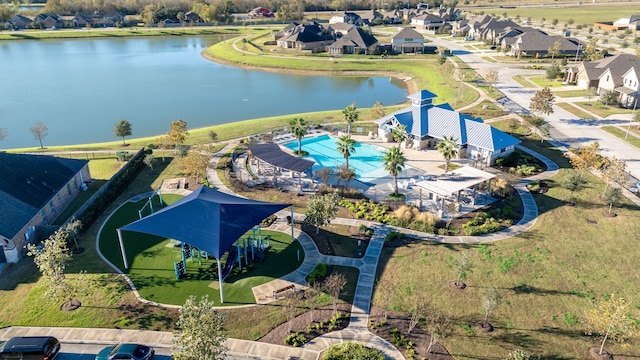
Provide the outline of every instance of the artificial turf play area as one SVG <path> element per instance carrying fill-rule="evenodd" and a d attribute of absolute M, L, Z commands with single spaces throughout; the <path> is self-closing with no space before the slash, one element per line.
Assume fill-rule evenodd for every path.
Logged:
<path fill-rule="evenodd" d="M 129 277 L 142 297 L 147 300 L 165 304 L 182 305 L 190 295 L 200 296 L 207 295 L 219 305 L 233 306 L 256 303 L 251 288 L 278 278 L 293 271 L 301 265 L 304 258 L 304 252 L 298 241 L 292 241 L 291 234 L 267 230 L 256 231 L 250 230 L 241 237 L 235 244 L 240 246 L 242 269 L 236 265 L 231 273 L 223 280 L 224 304 L 220 302 L 217 261 L 213 257 L 197 256 L 197 252 L 192 252 L 193 256 L 183 258 L 183 249 L 176 240 L 144 233 L 132 232 L 123 232 L 123 244 L 129 265 L 125 270 L 116 230 L 139 219 L 139 211 L 144 208 L 144 212 L 151 213 L 145 198 L 135 202 L 131 201 L 125 203 L 114 212 L 105 223 L 98 236 L 98 246 L 100 251 L 108 261 Z M 259 240 L 260 234 L 265 245 L 270 245 L 262 254 L 261 261 L 251 260 L 252 255 L 250 246 L 245 253 L 243 246 L 247 239 Z M 181 195 L 165 194 L 162 198 L 164 205 L 160 204 L 159 196 L 152 197 L 153 208 L 157 211 L 182 199 Z M 177 280 L 174 264 L 184 260 L 186 273 Z M 227 262 L 228 252 L 220 260 L 223 265 Z"/>

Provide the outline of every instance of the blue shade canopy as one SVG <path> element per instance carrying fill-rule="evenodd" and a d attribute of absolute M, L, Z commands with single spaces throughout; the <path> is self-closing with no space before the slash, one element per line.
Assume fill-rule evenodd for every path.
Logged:
<path fill-rule="evenodd" d="M 203 186 L 177 202 L 150 215 L 118 229 L 122 231 L 129 231 L 146 233 L 178 240 L 205 251 L 219 259 L 224 252 L 228 250 L 237 239 L 264 219 L 278 211 L 291 205 L 288 204 L 278 204 L 253 200 L 230 195 L 208 187 Z"/>

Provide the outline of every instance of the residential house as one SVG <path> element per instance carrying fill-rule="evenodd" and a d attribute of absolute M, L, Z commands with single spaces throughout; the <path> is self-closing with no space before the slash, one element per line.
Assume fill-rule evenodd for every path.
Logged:
<path fill-rule="evenodd" d="M 94 23 L 94 17 L 90 15 L 81 13 L 74 16 L 71 21 L 73 25 L 71 25 L 75 28 L 81 28 L 79 29 L 93 27 Z"/>
<path fill-rule="evenodd" d="M 464 30 L 468 37 L 494 44 L 498 44 L 498 40 L 499 34 L 504 32 L 508 28 L 514 28 L 519 27 L 519 25 L 509 20 L 501 20 L 494 18 L 489 15 L 483 15 L 472 20 L 467 24 L 468 28 Z"/>
<path fill-rule="evenodd" d="M 459 157 L 477 160 L 491 166 L 497 158 L 504 157 L 513 152 L 516 145 L 521 142 L 510 135 L 483 123 L 482 119 L 474 118 L 454 111 L 449 104 L 434 105 L 433 100 L 438 96 L 426 90 L 422 90 L 408 96 L 411 105 L 375 121 L 379 125 L 378 136 L 388 142 L 393 141 L 392 132 L 394 128 L 404 125 L 408 136 L 402 146 L 420 149 L 432 149 L 436 147 L 438 142 L 446 136 L 455 138 L 459 148 Z"/>
<path fill-rule="evenodd" d="M 583 47 L 579 40 L 560 36 L 550 36 L 538 31 L 527 31 L 515 37 L 513 41 L 510 45 L 510 55 L 518 57 L 523 56 L 535 56 L 535 57 L 548 55 L 550 49 L 553 49 L 558 42 L 560 44 L 558 56 L 569 56 L 567 55 L 578 56 L 581 54 Z"/>
<path fill-rule="evenodd" d="M 395 9 L 385 13 L 383 18 L 383 22 L 389 24 L 401 24 L 403 21 L 403 13 L 399 9 Z"/>
<path fill-rule="evenodd" d="M 623 84 L 622 76 L 631 68 L 640 64 L 640 59 L 636 56 L 628 54 L 619 54 L 594 61 L 583 62 L 577 66 L 569 67 L 566 72 L 565 81 L 571 84 L 575 84 L 579 87 L 585 89 L 592 88 L 596 88 L 599 95 L 601 88 L 607 90 L 612 90 Z M 608 69 L 612 69 L 609 73 L 609 78 L 605 77 L 602 78 L 602 84 L 600 84 L 601 76 Z M 620 77 L 619 81 L 615 81 L 611 78 L 616 75 Z"/>
<path fill-rule="evenodd" d="M 61 18 L 55 14 L 49 13 L 41 13 L 36 16 L 33 21 L 39 28 L 44 29 L 54 29 L 63 28 L 64 24 Z"/>
<path fill-rule="evenodd" d="M 345 23 L 339 22 L 341 23 L 335 23 L 327 25 L 329 29 L 333 31 L 333 33 L 337 36 L 343 36 L 347 34 L 350 30 L 356 28 L 356 26 L 352 24 Z"/>
<path fill-rule="evenodd" d="M 455 21 L 459 20 L 462 14 L 461 10 L 454 7 L 441 7 L 438 11 L 439 16 L 445 20 L 446 21 Z"/>
<path fill-rule="evenodd" d="M 331 55 L 352 54 L 368 54 L 375 51 L 378 43 L 377 39 L 371 34 L 360 28 L 353 28 L 345 35 L 341 37 L 329 46 L 329 52 Z"/>
<path fill-rule="evenodd" d="M 640 96 L 640 86 L 639 82 L 640 76 L 640 65 L 637 65 L 630 68 L 623 76 L 622 85 L 614 89 L 618 95 L 618 99 L 622 106 L 629 108 L 634 107 L 632 108 L 637 108 L 637 101 Z"/>
<path fill-rule="evenodd" d="M 186 13 L 185 12 L 185 16 L 184 21 L 190 23 L 196 23 L 203 22 L 203 19 L 196 13 L 192 11 L 190 11 Z"/>
<path fill-rule="evenodd" d="M 329 24 L 339 23 L 343 23 L 352 24 L 356 26 L 360 26 L 364 25 L 363 19 L 357 14 L 353 12 L 344 12 L 344 14 L 338 16 L 334 16 L 329 20 Z"/>
<path fill-rule="evenodd" d="M 33 21 L 29 18 L 22 15 L 15 15 L 6 23 L 6 27 L 10 29 L 16 30 L 20 30 L 24 29 L 31 28 L 32 24 Z"/>
<path fill-rule="evenodd" d="M 391 47 L 393 52 L 398 53 L 424 53 L 424 36 L 411 27 L 405 27 L 391 38 Z"/>
<path fill-rule="evenodd" d="M 380 24 L 384 22 L 384 15 L 378 11 L 376 10 L 370 10 L 361 15 L 361 17 L 365 25 L 375 25 Z"/>
<path fill-rule="evenodd" d="M 440 17 L 436 15 L 428 13 L 427 13 L 413 17 L 410 21 L 411 25 L 418 29 L 423 30 L 431 31 L 433 32 L 437 32 L 446 25 L 444 20 Z"/>
<path fill-rule="evenodd" d="M 319 23 L 313 21 L 303 23 L 293 22 L 287 25 L 282 31 L 278 32 L 274 35 L 278 47 L 287 49 L 310 50 L 316 50 L 321 49 L 333 43 L 335 39 L 331 31 L 326 29 Z"/>
<path fill-rule="evenodd" d="M 494 18 L 487 14 L 485 14 L 472 19 L 467 22 L 466 28 L 462 30 L 464 35 L 470 38 L 474 38 L 474 40 L 477 36 L 479 40 L 480 25 L 481 26 Z"/>
<path fill-rule="evenodd" d="M 638 75 L 640 75 L 640 58 L 629 55 L 629 56 L 611 63 L 602 73 L 598 78 L 597 92 L 600 96 L 607 92 L 615 92 L 621 104 L 626 107 L 631 107 L 635 104 L 635 100 L 638 96 L 637 92 L 639 88 L 638 81 Z"/>
<path fill-rule="evenodd" d="M 50 225 L 56 218 L 85 186 L 85 182 L 91 179 L 87 160 L 64 159 L 50 156 L 4 153 L 0 152 L 0 219 L 0 250 L 0 262 L 17 262 L 23 256 L 25 243 L 37 241 L 37 232 L 41 227 Z"/>

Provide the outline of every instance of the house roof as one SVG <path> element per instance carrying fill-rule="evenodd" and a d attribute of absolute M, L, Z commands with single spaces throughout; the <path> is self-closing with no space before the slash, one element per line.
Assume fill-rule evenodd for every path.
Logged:
<path fill-rule="evenodd" d="M 20 154 L 11 154 L 0 152 L 0 206 L 0 234 L 11 239 L 30 220 L 87 164 L 87 160 L 66 159 L 49 156 Z"/>
<path fill-rule="evenodd" d="M 414 28 L 410 27 L 406 27 L 392 37 L 392 39 L 420 39 L 424 40 L 424 36 L 414 29 Z"/>
<path fill-rule="evenodd" d="M 610 60 L 609 61 L 600 63 L 598 66 L 603 67 L 607 67 L 600 74 L 597 78 L 601 78 L 604 74 L 604 73 L 609 72 L 615 84 L 622 84 L 622 78 L 631 68 L 640 66 L 640 58 L 634 55 L 626 54 L 620 54 L 609 58 L 605 58 Z"/>
<path fill-rule="evenodd" d="M 298 24 L 292 27 L 287 27 L 283 30 L 284 36 L 280 39 L 281 41 L 306 42 L 314 42 L 326 40 L 333 38 L 330 34 L 325 34 L 322 25 L 314 22 L 309 23 L 304 23 Z"/>
<path fill-rule="evenodd" d="M 526 32 L 518 36 L 519 40 L 516 41 L 520 50 L 527 52 L 540 52 L 545 53 L 554 46 L 558 40 L 560 43 L 560 52 L 569 52 L 578 51 L 578 44 L 566 38 L 559 36 L 550 36 L 537 32 Z"/>
<path fill-rule="evenodd" d="M 371 46 L 376 44 L 378 41 L 374 36 L 360 28 L 353 28 L 348 31 L 346 35 L 343 36 L 341 40 L 348 40 L 354 43 L 356 47 L 363 48 L 367 48 Z"/>
<path fill-rule="evenodd" d="M 495 175 L 469 166 L 464 166 L 455 170 L 440 175 L 430 180 L 424 180 L 416 183 L 416 185 L 430 192 L 440 196 L 447 197 L 460 191 L 474 186 L 475 185 L 491 179 L 495 177 Z"/>
<path fill-rule="evenodd" d="M 346 32 L 355 27 L 355 25 L 347 23 L 341 22 L 336 23 L 330 24 L 327 26 L 335 31 L 342 31 Z"/>
<path fill-rule="evenodd" d="M 408 133 L 412 135 L 422 137 L 426 135 L 440 139 L 446 136 L 451 136 L 457 139 L 457 143 L 462 145 L 466 144 L 493 151 L 521 143 L 518 139 L 491 126 L 483 123 L 481 119 L 475 119 L 463 114 L 454 111 L 449 104 L 433 105 L 432 100 L 437 96 L 426 90 L 422 90 L 408 96 L 413 104 L 375 121 L 378 125 L 384 126 L 384 124 L 392 125 L 394 120 L 399 124 L 405 126 Z"/>
<path fill-rule="evenodd" d="M 437 22 L 438 23 L 444 22 L 444 19 L 436 15 L 434 15 L 429 13 L 425 13 L 414 17 L 412 18 L 416 20 L 421 20 L 425 22 L 433 23 Z"/>

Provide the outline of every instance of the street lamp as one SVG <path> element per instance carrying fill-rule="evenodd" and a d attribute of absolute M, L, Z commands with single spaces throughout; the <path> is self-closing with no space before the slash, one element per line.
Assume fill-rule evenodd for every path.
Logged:
<path fill-rule="evenodd" d="M 575 60 L 577 63 L 578 59 L 579 51 L 580 51 L 582 47 L 582 43 L 580 42 L 579 41 L 578 46 L 576 52 L 576 58 Z"/>
<path fill-rule="evenodd" d="M 638 96 L 640 93 L 640 92 L 635 92 L 634 95 L 635 95 L 634 98 L 635 98 L 634 105 L 631 115 L 626 133 L 624 140 L 626 141 L 628 138 L 632 121 L 634 120 L 634 115 L 635 113 L 638 100 Z"/>

